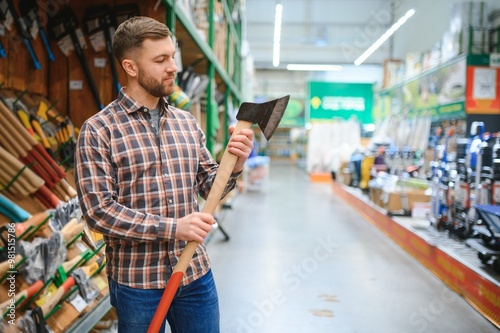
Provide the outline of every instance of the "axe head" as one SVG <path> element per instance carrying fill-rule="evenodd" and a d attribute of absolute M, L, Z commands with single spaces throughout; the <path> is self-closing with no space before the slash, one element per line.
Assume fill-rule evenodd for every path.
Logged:
<path fill-rule="evenodd" d="M 236 117 L 239 120 L 243 120 L 257 124 L 268 141 L 271 138 L 278 126 L 283 116 L 289 100 L 290 95 L 287 95 L 280 98 L 270 101 L 262 103 L 254 103 L 246 102 L 242 103 Z"/>

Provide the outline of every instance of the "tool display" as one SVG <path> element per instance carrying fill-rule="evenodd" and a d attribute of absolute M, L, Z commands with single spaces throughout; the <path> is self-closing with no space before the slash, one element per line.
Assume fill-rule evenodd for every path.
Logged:
<path fill-rule="evenodd" d="M 117 95 L 120 90 L 121 86 L 119 81 L 115 58 L 112 49 L 112 36 L 114 33 L 114 28 L 116 24 L 113 20 L 111 9 L 108 5 L 98 5 L 100 6 L 91 7 L 86 10 L 84 16 L 84 29 L 87 34 L 91 36 L 90 39 L 95 51 L 98 52 L 105 48 L 107 53 L 112 75 L 114 91 Z"/>
<path fill-rule="evenodd" d="M 15 8 L 12 0 L 0 0 L 0 9 L 6 19 L 5 22 L 13 23 L 16 27 L 17 31 L 21 37 L 20 37 L 25 45 L 32 60 L 35 69 L 39 70 L 42 68 L 40 63 L 31 44 L 30 40 L 32 37 L 28 31 L 25 22 L 19 16 Z M 10 24 L 4 24 L 8 31 L 12 31 L 14 27 Z"/>
<path fill-rule="evenodd" d="M 233 133 L 237 133 L 243 129 L 250 129 L 253 124 L 257 124 L 260 128 L 267 140 L 271 138 L 284 114 L 290 95 L 275 100 L 260 104 L 252 103 L 243 103 L 240 107 L 239 111 L 236 117 L 238 121 Z M 188 242 L 181 255 L 164 292 L 147 333 L 157 333 L 161 327 L 166 314 L 188 266 L 199 244 L 193 241 Z M 237 157 L 226 150 L 223 155 L 217 174 L 202 211 L 213 215 L 236 163 Z"/>
<path fill-rule="evenodd" d="M 68 38 L 77 56 L 90 88 L 97 109 L 100 110 L 104 108 L 104 106 L 101 101 L 98 90 L 85 58 L 82 45 L 80 40 L 84 38 L 82 34 L 76 17 L 73 11 L 68 7 L 66 7 L 49 19 L 48 27 L 49 31 L 49 36 L 60 43 L 66 43 Z"/>
<path fill-rule="evenodd" d="M 51 47 L 44 29 L 39 19 L 39 10 L 38 5 L 36 0 L 21 0 L 19 3 L 19 9 L 23 19 L 26 26 L 26 30 L 31 32 L 32 37 L 35 38 L 40 35 L 47 53 L 49 61 L 53 62 L 56 59 L 52 51 Z"/>

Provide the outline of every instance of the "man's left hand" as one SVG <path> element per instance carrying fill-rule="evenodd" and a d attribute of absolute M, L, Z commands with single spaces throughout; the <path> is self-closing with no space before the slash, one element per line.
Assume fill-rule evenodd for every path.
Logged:
<path fill-rule="evenodd" d="M 253 130 L 249 129 L 243 129 L 233 135 L 234 130 L 234 126 L 229 126 L 229 132 L 232 136 L 228 144 L 228 151 L 238 157 L 237 161 L 233 170 L 234 173 L 242 172 L 245 162 L 249 156 L 253 148 L 253 144 L 254 134 Z"/>

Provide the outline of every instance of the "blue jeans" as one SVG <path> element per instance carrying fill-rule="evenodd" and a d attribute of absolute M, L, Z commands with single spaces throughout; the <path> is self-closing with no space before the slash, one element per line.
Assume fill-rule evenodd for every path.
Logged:
<path fill-rule="evenodd" d="M 219 333 L 219 312 L 217 292 L 211 270 L 207 274 L 186 286 L 180 287 L 175 295 L 166 317 L 171 329 L 172 333 Z M 163 293 L 164 289 L 136 289 L 116 283 L 113 279 L 109 279 L 110 298 L 111 304 L 115 307 L 119 322 L 118 333 L 146 333 Z M 165 332 L 165 322 L 159 332 Z"/>

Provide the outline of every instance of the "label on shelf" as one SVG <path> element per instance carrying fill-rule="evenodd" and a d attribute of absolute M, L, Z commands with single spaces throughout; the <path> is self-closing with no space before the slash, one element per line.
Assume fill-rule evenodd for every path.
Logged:
<path fill-rule="evenodd" d="M 107 59 L 105 58 L 94 58 L 94 67 L 99 68 L 105 68 L 106 66 Z"/>
<path fill-rule="evenodd" d="M 69 83 L 69 89 L 72 90 L 82 90 L 83 88 L 83 81 L 81 80 L 71 80 Z"/>
<path fill-rule="evenodd" d="M 500 67 L 500 53 L 491 53 L 490 56 L 490 67 Z"/>
<path fill-rule="evenodd" d="M 88 306 L 88 304 L 79 294 L 70 301 L 70 302 L 73 307 L 80 313 Z"/>

